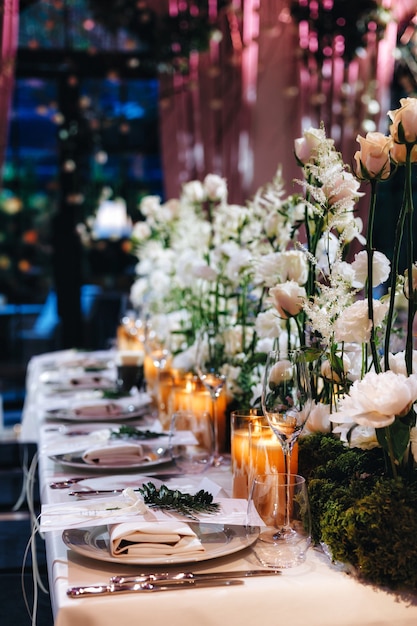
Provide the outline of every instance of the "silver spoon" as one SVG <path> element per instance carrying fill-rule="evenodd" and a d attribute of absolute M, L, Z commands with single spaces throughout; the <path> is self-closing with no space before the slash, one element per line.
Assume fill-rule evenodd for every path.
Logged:
<path fill-rule="evenodd" d="M 53 489 L 64 489 L 68 488 L 72 485 L 84 480 L 89 480 L 95 478 L 94 476 L 87 477 L 83 476 L 84 477 L 75 477 L 60 481 L 56 481 L 49 483 L 49 487 Z"/>

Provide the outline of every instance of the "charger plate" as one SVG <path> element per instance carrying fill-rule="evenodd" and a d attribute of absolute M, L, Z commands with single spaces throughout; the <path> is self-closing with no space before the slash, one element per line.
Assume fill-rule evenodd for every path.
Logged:
<path fill-rule="evenodd" d="M 107 403 L 97 403 L 96 405 L 88 404 L 70 408 L 66 408 L 62 407 L 54 409 L 47 409 L 44 416 L 48 419 L 54 419 L 78 422 L 91 422 L 96 420 L 101 421 L 108 419 L 112 421 L 127 420 L 143 417 L 149 414 L 151 407 L 149 403 L 137 405 L 133 402 L 128 404 L 118 403 L 115 400 Z"/>
<path fill-rule="evenodd" d="M 98 464 L 86 463 L 82 457 L 84 450 L 52 455 L 48 457 L 54 462 L 66 466 L 79 469 L 91 471 L 101 471 L 139 469 L 146 472 L 148 468 L 154 467 L 173 462 L 168 445 L 164 447 L 160 445 L 159 448 L 156 443 L 151 453 L 155 457 L 150 460 L 140 460 L 136 462 L 128 463 L 107 464 L 103 463 Z"/>
<path fill-rule="evenodd" d="M 205 549 L 202 553 L 192 557 L 184 555 L 145 557 L 115 557 L 111 555 L 109 545 L 109 534 L 106 526 L 99 526 L 86 529 L 73 528 L 64 530 L 62 536 L 63 541 L 68 548 L 81 555 L 92 559 L 120 564 L 151 565 L 163 565 L 205 561 L 222 557 L 238 552 L 250 546 L 257 540 L 259 533 L 259 528 L 234 525 L 199 523 L 194 522 L 189 524 L 199 538 Z"/>

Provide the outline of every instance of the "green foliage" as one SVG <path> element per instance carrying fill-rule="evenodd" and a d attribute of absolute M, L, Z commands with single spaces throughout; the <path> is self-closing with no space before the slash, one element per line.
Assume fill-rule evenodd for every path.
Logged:
<path fill-rule="evenodd" d="M 193 495 L 187 493 L 183 493 L 178 490 L 172 490 L 163 484 L 159 489 L 151 482 L 145 484 L 138 490 L 144 498 L 144 502 L 150 507 L 156 508 L 167 511 L 172 511 L 183 515 L 191 519 L 196 520 L 195 513 L 202 513 L 209 514 L 217 512 L 220 504 L 213 502 L 213 496 L 206 491 L 202 490 Z"/>
<path fill-rule="evenodd" d="M 411 480 L 389 478 L 386 474 L 383 452 L 380 448 L 369 450 L 349 449 L 331 435 L 316 434 L 300 439 L 299 472 L 307 477 L 312 518 L 313 522 L 312 537 L 314 544 L 326 543 L 334 560 L 353 566 L 360 577 L 367 581 L 393 588 L 407 587 L 416 588 L 417 581 L 417 477 L 413 476 Z"/>
<path fill-rule="evenodd" d="M 138 440 L 142 440 L 153 439 L 161 437 L 166 437 L 169 435 L 167 433 L 159 432 L 155 432 L 148 430 L 142 430 L 132 426 L 126 425 L 121 425 L 118 429 L 111 432 L 110 438 L 117 439 L 126 438 L 130 438 Z"/>

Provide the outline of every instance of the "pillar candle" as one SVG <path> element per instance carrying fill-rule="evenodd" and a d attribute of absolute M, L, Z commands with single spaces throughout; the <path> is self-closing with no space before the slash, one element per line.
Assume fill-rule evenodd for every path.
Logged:
<path fill-rule="evenodd" d="M 250 469 L 249 474 L 249 482 L 252 481 L 255 475 L 272 473 L 285 473 L 285 463 L 283 450 L 280 442 L 269 426 L 255 425 L 249 427 L 249 465 Z M 292 474 L 297 474 L 298 466 L 298 443 L 296 442 L 292 451 L 290 467 Z"/>
<path fill-rule="evenodd" d="M 231 413 L 231 454 L 232 476 L 232 494 L 234 498 L 247 498 L 248 493 L 249 455 L 249 423 L 267 423 L 260 410 L 256 409 L 249 409 L 247 410 L 236 410 Z"/>
<path fill-rule="evenodd" d="M 176 411 L 184 410 L 193 412 L 197 415 L 208 412 L 214 420 L 213 402 L 209 392 L 200 381 L 198 378 L 191 375 L 187 375 L 181 384 L 174 385 L 171 395 L 170 402 L 170 414 Z M 224 389 L 217 400 L 218 447 L 219 451 L 224 451 L 226 442 L 226 417 L 227 401 Z"/>

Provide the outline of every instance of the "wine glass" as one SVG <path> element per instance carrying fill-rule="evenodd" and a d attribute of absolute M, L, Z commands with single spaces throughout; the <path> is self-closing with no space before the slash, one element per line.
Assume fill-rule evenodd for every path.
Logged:
<path fill-rule="evenodd" d="M 153 380 L 153 388 L 150 392 L 153 396 L 157 404 L 158 415 L 162 411 L 164 412 L 166 408 L 161 398 L 161 374 L 169 365 L 172 355 L 170 347 L 170 334 L 168 329 L 157 325 L 153 326 L 150 322 L 147 322 L 144 340 L 145 351 L 153 367 L 154 372 L 147 372 L 148 376 L 147 382 L 149 387 L 151 382 L 151 377 Z"/>
<path fill-rule="evenodd" d="M 294 445 L 302 430 L 311 410 L 312 402 L 312 395 L 308 365 L 304 351 L 300 349 L 287 351 L 274 350 L 268 353 L 263 379 L 261 400 L 263 412 L 270 426 L 280 442 L 283 451 L 285 472 L 287 479 L 286 484 L 290 485 L 291 467 L 291 455 Z M 289 539 L 295 531 L 290 526 L 290 493 L 287 493 L 287 502 L 286 513 L 282 527 L 276 534 L 275 538 Z"/>
<path fill-rule="evenodd" d="M 201 331 L 197 342 L 196 365 L 197 375 L 210 395 L 212 407 L 212 415 L 214 430 L 215 442 L 214 463 L 215 467 L 221 465 L 223 459 L 220 453 L 220 442 L 221 434 L 219 430 L 218 399 L 226 383 L 226 376 L 221 372 L 225 361 L 225 354 L 224 343 L 220 335 L 213 326 L 211 326 Z"/>
<path fill-rule="evenodd" d="M 169 445 L 172 457 L 177 467 L 185 474 L 195 474 L 204 472 L 210 467 L 213 461 L 214 453 L 214 433 L 211 415 L 207 412 L 197 414 L 192 411 L 177 411 L 172 414 L 170 429 L 170 434 Z"/>

